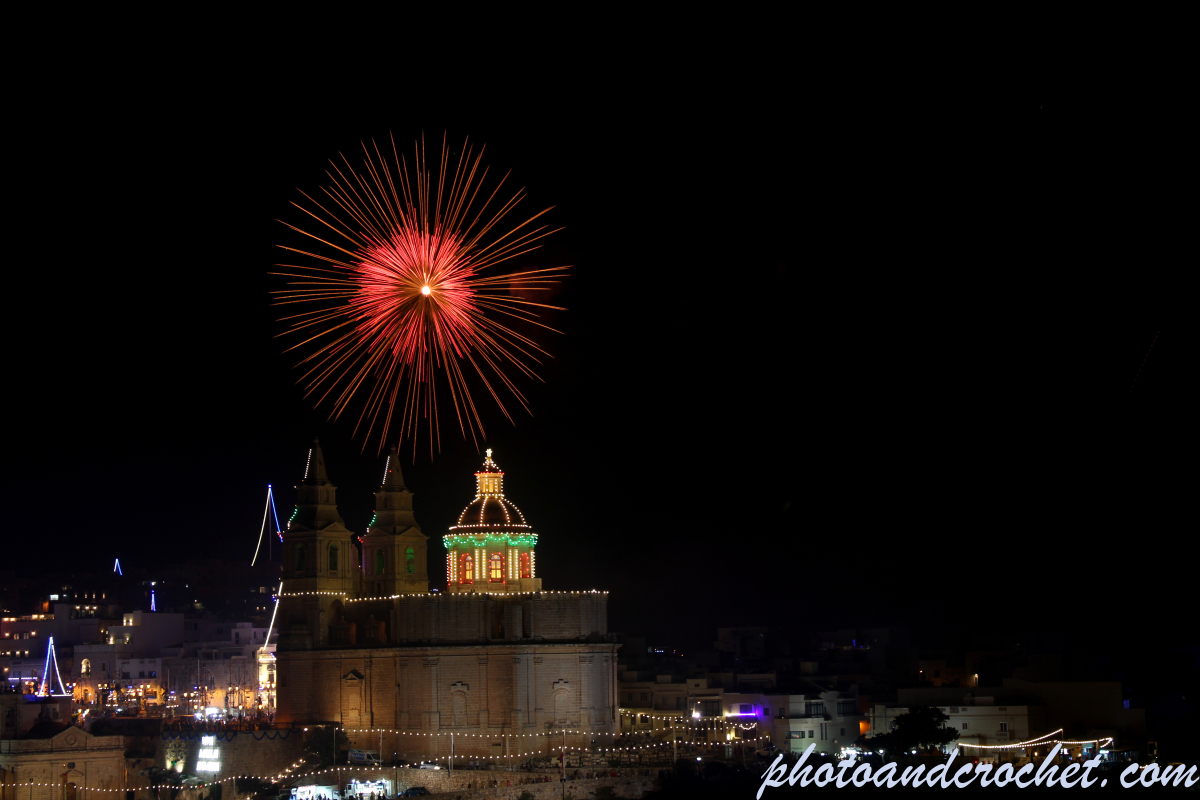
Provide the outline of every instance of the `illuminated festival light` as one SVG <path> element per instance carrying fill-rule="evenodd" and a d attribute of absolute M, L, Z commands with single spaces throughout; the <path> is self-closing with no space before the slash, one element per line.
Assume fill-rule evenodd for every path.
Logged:
<path fill-rule="evenodd" d="M 42 672 L 42 679 L 35 694 L 43 696 L 66 696 L 70 693 L 66 689 L 61 678 L 54 648 L 54 637 L 49 635 L 46 657 Z M 56 679 L 60 690 L 56 693 L 51 691 L 53 687 L 49 677 L 49 668 L 52 662 Z"/>
<path fill-rule="evenodd" d="M 283 541 L 282 531 L 275 505 L 272 485 L 268 485 L 268 490 L 266 502 L 264 508 L 263 520 L 260 529 L 260 534 L 254 555 L 252 559 L 251 566 L 255 565 L 261 546 L 264 533 L 265 534 L 269 513 L 275 519 L 276 533 L 280 541 Z M 308 463 L 306 463 L 305 474 L 307 477 L 308 467 Z M 309 462 L 311 462 L 311 448 L 309 451 Z M 295 510 L 292 515 L 295 516 Z"/>
<path fill-rule="evenodd" d="M 412 175 L 393 138 L 389 147 L 363 143 L 364 159 L 357 170 L 344 155 L 331 165 L 321 201 L 303 192 L 308 204 L 291 204 L 309 217 L 308 230 L 282 223 L 311 240 L 311 250 L 279 245 L 283 249 L 319 264 L 280 264 L 289 288 L 275 292 L 277 305 L 303 304 L 306 310 L 284 317 L 289 333 L 304 339 L 289 349 L 312 348 L 302 362 L 307 395 L 332 403 L 331 419 L 337 419 L 357 396 L 365 401 L 353 431 L 380 437 L 380 449 L 391 434 L 416 440 L 422 418 L 429 428 L 430 450 L 440 449 L 439 394 L 448 395 L 461 431 L 477 442 L 485 428 L 467 381 L 476 375 L 507 419 L 513 420 L 499 392 L 506 389 L 528 413 L 530 406 L 506 370 L 537 379 L 532 366 L 549 353 L 510 325 L 516 320 L 554 331 L 537 320 L 539 309 L 563 310 L 522 297 L 530 291 L 546 290 L 567 272 L 566 266 L 497 273 L 496 268 L 540 246 L 537 242 L 554 231 L 534 224 L 549 207 L 512 226 L 506 220 L 525 197 L 523 188 L 506 200 L 497 199 L 507 175 L 491 190 L 482 189 L 488 172 L 481 165 L 482 154 L 465 142 L 455 165 L 444 137 L 436 167 L 429 164 L 423 138 L 416 146 Z"/>

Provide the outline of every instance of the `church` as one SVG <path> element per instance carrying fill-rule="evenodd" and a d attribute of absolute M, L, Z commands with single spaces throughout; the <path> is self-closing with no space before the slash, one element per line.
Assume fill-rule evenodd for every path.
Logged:
<path fill-rule="evenodd" d="M 359 548 L 342 520 L 319 442 L 314 443 L 284 536 L 277 658 L 278 722 L 341 724 L 354 747 L 414 760 L 443 758 L 451 752 L 463 757 L 500 757 L 588 744 L 593 737 L 618 731 L 617 648 L 607 634 L 606 593 L 594 591 L 543 591 L 536 560 L 538 537 L 522 512 L 503 492 L 503 472 L 488 452 L 475 477 L 475 495 L 445 536 L 447 591 L 429 591 L 427 538 L 413 515 L 413 494 L 406 488 L 395 448 L 388 457 L 382 482 L 375 494 L 375 514 Z"/>

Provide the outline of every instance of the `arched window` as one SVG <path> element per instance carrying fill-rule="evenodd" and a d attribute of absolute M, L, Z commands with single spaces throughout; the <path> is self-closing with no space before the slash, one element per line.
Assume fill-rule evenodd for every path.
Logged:
<path fill-rule="evenodd" d="M 329 547 L 329 571 L 337 571 L 338 567 L 338 549 L 335 543 Z"/>
<path fill-rule="evenodd" d="M 297 544 L 295 551 L 296 566 L 295 568 L 297 572 L 303 572 L 306 567 L 306 555 L 305 546 L 302 544 Z"/>
<path fill-rule="evenodd" d="M 503 560 L 500 553 L 493 553 L 489 559 L 490 565 L 489 576 L 491 581 L 498 581 L 503 579 Z"/>
<path fill-rule="evenodd" d="M 81 675 L 86 676 L 91 675 L 91 664 L 90 659 L 85 658 L 81 662 Z"/>
<path fill-rule="evenodd" d="M 378 549 L 375 554 L 375 574 L 380 575 L 385 574 L 385 557 L 383 549 Z"/>
<path fill-rule="evenodd" d="M 408 575 L 415 575 L 415 556 L 413 547 L 408 547 L 406 551 L 406 570 Z"/>
<path fill-rule="evenodd" d="M 520 554 L 519 562 L 520 566 L 520 578 L 531 578 L 531 561 L 529 552 L 525 552 Z"/>
<path fill-rule="evenodd" d="M 473 556 L 468 552 L 460 554 L 459 559 L 459 567 L 460 583 L 465 584 L 471 584 L 473 572 Z"/>

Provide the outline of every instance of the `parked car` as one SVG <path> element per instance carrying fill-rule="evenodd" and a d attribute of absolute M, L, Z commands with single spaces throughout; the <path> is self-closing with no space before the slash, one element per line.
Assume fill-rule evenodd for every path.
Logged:
<path fill-rule="evenodd" d="M 398 795 L 398 797 L 418 797 L 431 794 L 428 789 L 422 786 L 416 786 L 405 790 Z"/>

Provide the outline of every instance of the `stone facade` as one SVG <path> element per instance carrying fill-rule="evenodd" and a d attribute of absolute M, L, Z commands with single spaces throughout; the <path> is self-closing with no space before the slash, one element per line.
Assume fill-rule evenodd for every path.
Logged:
<path fill-rule="evenodd" d="M 116 795 L 112 792 L 88 791 L 100 789 L 118 789 L 124 786 L 126 764 L 123 736 L 95 736 L 77 727 L 70 727 L 48 738 L 0 739 L 0 800 L 110 800 Z"/>

